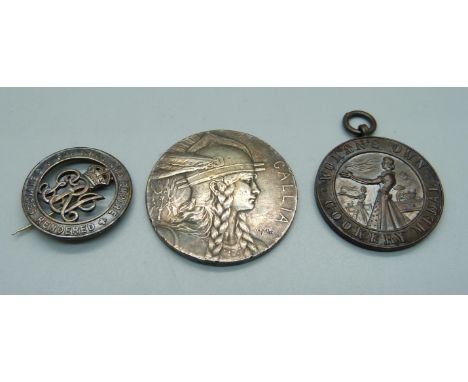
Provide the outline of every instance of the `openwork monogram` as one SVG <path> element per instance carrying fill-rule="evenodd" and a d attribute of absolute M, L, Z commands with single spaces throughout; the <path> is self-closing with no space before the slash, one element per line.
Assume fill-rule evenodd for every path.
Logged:
<path fill-rule="evenodd" d="M 92 192 L 97 188 L 109 185 L 112 180 L 111 172 L 105 167 L 97 165 L 90 165 L 84 174 L 75 169 L 68 169 L 59 173 L 53 186 L 49 186 L 48 183 L 44 183 L 40 186 L 39 191 L 42 201 L 47 203 L 52 212 L 60 215 L 64 222 L 76 222 L 80 217 L 80 211 L 85 212 L 91 212 L 96 208 L 97 202 L 105 198 L 96 192 Z"/>

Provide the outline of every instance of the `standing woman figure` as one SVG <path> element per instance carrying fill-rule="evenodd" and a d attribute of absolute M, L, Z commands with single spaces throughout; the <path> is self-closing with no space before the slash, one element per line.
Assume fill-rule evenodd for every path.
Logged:
<path fill-rule="evenodd" d="M 366 225 L 370 228 L 387 231 L 396 230 L 408 223 L 409 221 L 402 213 L 392 199 L 390 192 L 396 185 L 396 176 L 394 171 L 395 167 L 394 160 L 389 157 L 384 157 L 381 164 L 383 171 L 378 177 L 371 179 L 356 176 L 350 171 L 344 171 L 340 173 L 341 177 L 350 179 L 365 185 L 379 185 L 380 187 L 369 219 Z"/>

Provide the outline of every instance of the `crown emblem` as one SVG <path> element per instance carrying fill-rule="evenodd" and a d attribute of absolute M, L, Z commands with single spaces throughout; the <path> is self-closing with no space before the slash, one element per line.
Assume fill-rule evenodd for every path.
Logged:
<path fill-rule="evenodd" d="M 110 170 L 106 167 L 98 165 L 90 165 L 86 171 L 83 175 L 90 183 L 91 187 L 94 188 L 103 185 L 107 185 L 111 182 L 112 176 Z"/>

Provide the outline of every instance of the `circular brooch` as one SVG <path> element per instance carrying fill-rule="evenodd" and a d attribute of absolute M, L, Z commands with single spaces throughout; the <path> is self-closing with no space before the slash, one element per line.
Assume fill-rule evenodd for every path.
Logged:
<path fill-rule="evenodd" d="M 368 113 L 361 111 L 354 111 L 344 115 L 343 124 L 346 129 L 360 137 L 343 143 L 329 152 L 319 167 L 315 184 L 316 199 L 320 210 L 326 221 L 340 235 L 351 242 L 365 248 L 381 251 L 391 251 L 406 248 L 415 244 L 426 237 L 436 226 L 440 219 L 443 208 L 443 192 L 441 183 L 435 171 L 427 160 L 415 150 L 408 146 L 392 139 L 371 137 L 377 126 L 376 120 Z M 357 128 L 351 127 L 350 120 L 355 117 L 365 118 L 369 124 L 362 124 Z"/>
<path fill-rule="evenodd" d="M 60 239 L 71 240 L 87 239 L 100 234 L 115 224 L 127 209 L 132 197 L 132 183 L 128 172 L 122 163 L 109 154 L 96 149 L 81 147 L 76 147 L 59 151 L 45 158 L 35 166 L 25 180 L 22 193 L 22 208 L 31 225 L 46 234 Z"/>

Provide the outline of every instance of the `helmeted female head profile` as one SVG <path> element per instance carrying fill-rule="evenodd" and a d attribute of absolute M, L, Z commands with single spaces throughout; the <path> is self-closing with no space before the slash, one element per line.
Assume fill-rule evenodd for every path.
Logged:
<path fill-rule="evenodd" d="M 254 255 L 263 249 L 263 243 L 252 235 L 247 219 L 247 213 L 255 208 L 256 201 L 261 192 L 256 180 L 258 172 L 265 171 L 264 163 L 255 163 L 247 146 L 236 140 L 208 132 L 195 140 L 190 138 L 183 141 L 162 157 L 158 163 L 158 168 L 153 177 L 158 183 L 156 193 L 160 198 L 155 205 L 155 209 L 150 214 L 158 229 L 171 244 L 176 246 L 183 241 L 184 247 L 190 246 L 193 251 L 203 252 L 202 256 L 210 261 L 228 258 L 245 259 Z"/>

